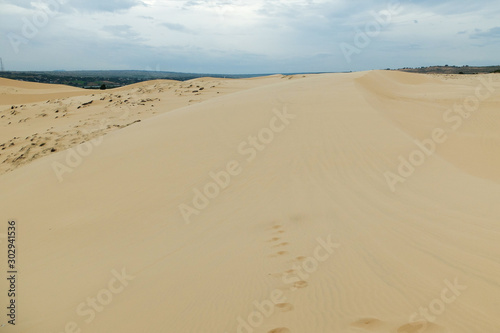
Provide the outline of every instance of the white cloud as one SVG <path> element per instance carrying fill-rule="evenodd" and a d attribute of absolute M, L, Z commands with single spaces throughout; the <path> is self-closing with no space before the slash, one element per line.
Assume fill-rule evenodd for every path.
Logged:
<path fill-rule="evenodd" d="M 170 30 L 186 33 L 192 33 L 192 31 L 183 25 L 178 23 L 174 23 L 164 22 L 160 24 Z"/>
<path fill-rule="evenodd" d="M 346 62 L 339 48 L 340 43 L 348 43 L 374 19 L 371 13 L 384 9 L 388 4 L 369 0 L 227 0 L 111 0 L 41 0 L 41 4 L 53 1 L 65 1 L 50 16 L 46 24 L 37 27 L 33 16 L 43 12 L 44 6 L 29 0 L 4 0 L 0 6 L 4 17 L 0 23 L 0 55 L 10 69 L 59 69 L 63 66 L 68 69 L 141 69 L 160 66 L 163 70 L 244 73 L 362 70 L 376 68 L 416 66 L 444 63 L 475 64 L 477 54 L 481 54 L 481 62 L 495 64 L 500 47 L 497 43 L 487 43 L 488 40 L 498 39 L 498 18 L 500 7 L 497 0 L 463 1 L 403 1 L 403 9 L 379 35 L 350 63 Z M 38 32 L 19 47 L 20 54 L 14 53 L 6 36 L 14 34 L 22 37 L 27 22 L 34 24 Z"/>
<path fill-rule="evenodd" d="M 27 9 L 32 9 L 41 6 L 47 6 L 53 8 L 57 8 L 61 11 L 66 12 L 70 11 L 99 12 L 101 11 L 106 12 L 113 12 L 126 10 L 139 5 L 144 5 L 143 1 L 135 0 L 108 0 L 104 1 L 100 0 L 41 0 L 37 1 L 29 0 L 4 0 L 3 3 Z"/>
<path fill-rule="evenodd" d="M 474 32 L 476 33 L 471 34 L 471 38 L 474 39 L 492 39 L 490 40 L 496 39 L 496 40 L 500 39 L 500 27 L 495 27 L 485 31 L 483 31 L 479 29 Z"/>

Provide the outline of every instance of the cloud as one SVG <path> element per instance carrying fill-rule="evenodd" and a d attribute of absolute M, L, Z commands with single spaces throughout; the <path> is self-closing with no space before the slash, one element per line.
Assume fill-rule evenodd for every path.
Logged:
<path fill-rule="evenodd" d="M 133 31 L 131 26 L 129 25 L 107 25 L 103 27 L 103 30 L 107 32 L 112 34 L 113 36 L 126 39 L 136 39 L 139 35 L 137 32 Z"/>
<path fill-rule="evenodd" d="M 483 31 L 479 29 L 476 29 L 476 32 L 469 37 L 472 39 L 499 39 L 500 37 L 500 27 L 495 27 L 485 31 Z"/>
<path fill-rule="evenodd" d="M 449 16 L 447 15 L 465 14 L 471 14 L 475 12 L 485 12 L 490 11 L 491 13 L 492 8 L 497 8 L 494 12 L 499 12 L 498 5 L 498 0 L 481 0 L 477 1 L 457 0 L 443 0 L 439 1 L 433 0 L 404 0 L 400 2 L 404 5 L 411 5 L 420 7 L 432 12 L 442 15 Z"/>
<path fill-rule="evenodd" d="M 500 12 L 499 0 L 480 0 L 473 2 L 462 0 L 400 0 L 403 9 L 377 34 L 371 37 L 368 46 L 348 65 L 339 47 L 343 43 L 354 44 L 358 35 L 376 21 L 373 14 L 389 7 L 385 1 L 355 0 L 115 0 L 0 0 L 3 17 L 0 21 L 0 31 L 5 37 L 13 33 L 22 37 L 29 23 L 37 30 L 19 46 L 20 54 L 14 54 L 9 38 L 0 38 L 1 56 L 11 69 L 142 69 L 159 65 L 163 70 L 232 73 L 330 71 L 366 70 L 376 68 L 417 67 L 433 63 L 478 64 L 498 63 L 497 55 L 500 51 L 498 19 Z M 42 22 L 44 8 L 54 8 L 47 22 Z M 50 7 L 50 2 L 60 5 Z"/>
<path fill-rule="evenodd" d="M 207 8 L 220 7 L 230 5 L 237 4 L 237 2 L 229 0 L 190 0 L 184 2 L 182 7 L 185 9 L 189 9 L 191 7 L 209 7 Z M 254 0 L 257 1 L 259 0 Z"/>
<path fill-rule="evenodd" d="M 193 33 L 192 31 L 183 25 L 181 24 L 175 23 L 171 23 L 165 22 L 160 24 L 161 25 L 169 29 L 169 30 L 186 33 Z"/>
<path fill-rule="evenodd" d="M 143 5 L 145 4 L 142 1 L 136 0 L 108 0 L 104 1 L 100 0 L 73 0 L 70 2 L 68 2 L 69 5 L 78 10 L 86 11 L 91 12 L 114 12 L 126 10 L 136 6 Z"/>
<path fill-rule="evenodd" d="M 26 9 L 29 9 L 34 8 L 32 0 L 4 0 L 3 3 Z"/>
<path fill-rule="evenodd" d="M 77 11 L 86 12 L 116 12 L 126 10 L 139 5 L 145 5 L 141 0 L 108 0 L 104 1 L 100 0 L 43 0 L 39 1 L 27 0 L 5 0 L 2 2 L 8 4 L 26 9 L 33 9 L 40 5 L 50 6 L 48 8 L 56 8 L 60 11 L 65 12 Z"/>

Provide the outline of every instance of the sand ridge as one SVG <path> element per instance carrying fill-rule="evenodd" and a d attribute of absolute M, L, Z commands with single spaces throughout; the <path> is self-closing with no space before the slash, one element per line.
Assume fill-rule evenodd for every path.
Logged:
<path fill-rule="evenodd" d="M 0 174 L 11 171 L 18 167 L 54 152 L 64 150 L 100 137 L 112 131 L 129 126 L 152 116 L 239 91 L 262 85 L 273 84 L 282 78 L 277 76 L 259 78 L 252 80 L 240 80 L 204 78 L 182 82 L 169 80 L 158 80 L 145 82 L 106 91 L 87 90 L 63 86 L 21 82 L 5 79 L 0 80 L 0 126 L 2 130 L 0 134 Z"/>

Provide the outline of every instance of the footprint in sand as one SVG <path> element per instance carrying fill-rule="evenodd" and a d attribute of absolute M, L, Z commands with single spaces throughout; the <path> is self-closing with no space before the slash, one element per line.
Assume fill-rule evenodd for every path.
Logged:
<path fill-rule="evenodd" d="M 271 276 L 279 278 L 283 279 L 285 275 L 291 274 L 297 271 L 294 269 L 290 269 L 288 270 L 283 273 L 277 273 L 271 274 L 271 273 L 268 275 L 273 275 Z"/>
<path fill-rule="evenodd" d="M 278 303 L 280 304 L 276 304 L 276 308 L 283 312 L 287 312 L 293 310 L 293 305 L 289 303 Z"/>
<path fill-rule="evenodd" d="M 302 281 L 295 282 L 292 287 L 291 290 L 295 290 L 300 288 L 304 288 L 308 286 L 308 283 L 305 281 L 300 280 Z"/>
<path fill-rule="evenodd" d="M 280 240 L 280 238 L 278 237 L 274 237 L 269 240 L 267 241 L 270 242 L 274 242 Z"/>
<path fill-rule="evenodd" d="M 409 323 L 399 327 L 397 330 L 397 333 L 441 333 L 448 332 L 445 328 L 439 325 L 433 323 L 427 322 L 416 322 L 414 323 Z"/>
<path fill-rule="evenodd" d="M 378 319 L 374 318 L 362 318 L 352 323 L 351 326 L 367 330 L 374 330 L 380 328 L 383 324 L 383 322 Z"/>
<path fill-rule="evenodd" d="M 290 243 L 286 242 L 282 242 L 282 243 L 272 246 L 275 247 L 281 247 L 286 246 Z"/>
<path fill-rule="evenodd" d="M 303 261 L 308 258 L 305 257 L 303 256 L 299 256 L 295 258 L 295 259 L 299 261 Z"/>
<path fill-rule="evenodd" d="M 279 251 L 276 253 L 269 256 L 271 257 L 275 257 L 282 256 L 288 254 L 288 252 L 286 251 Z"/>
<path fill-rule="evenodd" d="M 291 331 L 287 328 L 281 327 L 283 328 L 276 328 L 272 330 L 268 331 L 268 333 L 290 333 Z"/>

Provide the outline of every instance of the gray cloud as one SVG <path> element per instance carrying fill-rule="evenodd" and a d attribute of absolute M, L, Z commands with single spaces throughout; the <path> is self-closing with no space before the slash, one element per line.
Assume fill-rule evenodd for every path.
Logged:
<path fill-rule="evenodd" d="M 79 11 L 88 12 L 115 12 L 129 9 L 135 6 L 144 5 L 143 1 L 137 0 L 78 0 L 42 0 L 38 1 L 28 0 L 5 0 L 2 2 L 8 4 L 27 9 L 32 9 L 36 8 L 37 4 L 46 5 L 53 9 L 63 12 Z"/>
<path fill-rule="evenodd" d="M 500 27 L 495 27 L 485 31 L 483 31 L 479 29 L 476 29 L 476 32 L 469 37 L 472 39 L 499 39 L 500 37 Z"/>
<path fill-rule="evenodd" d="M 462 14 L 464 13 L 469 14 L 476 12 L 489 12 L 493 11 L 497 12 L 500 10 L 497 0 L 481 0 L 477 1 L 455 0 L 442 0 L 438 1 L 434 0 L 403 0 L 400 2 L 404 5 L 412 5 L 420 7 L 432 12 L 447 16 L 449 15 Z"/>
<path fill-rule="evenodd" d="M 0 21 L 0 55 L 12 70 L 83 69 L 141 69 L 159 67 L 163 70 L 214 73 L 248 73 L 363 70 L 380 68 L 415 67 L 431 64 L 494 64 L 498 62 L 496 55 L 500 52 L 498 18 L 500 11 L 498 0 L 477 0 L 473 2 L 462 0 L 401 0 L 404 9 L 357 53 L 351 63 L 347 63 L 339 47 L 343 43 L 353 44 L 366 25 L 374 22 L 373 13 L 387 8 L 387 3 L 370 0 L 215 0 L 164 0 L 160 1 L 140 0 L 0 0 L 3 17 Z M 40 4 L 51 1 L 63 2 L 44 24 L 40 24 Z M 9 34 L 15 34 L 23 39 L 17 54 L 13 52 Z M 26 30 L 33 31 L 28 38 L 23 37 Z"/>
<path fill-rule="evenodd" d="M 169 29 L 169 30 L 186 33 L 193 33 L 192 31 L 183 25 L 181 24 L 176 23 L 172 23 L 164 22 L 165 23 L 161 23 L 160 25 L 165 27 Z"/>
<path fill-rule="evenodd" d="M 184 9 L 188 9 L 192 7 L 203 6 L 214 8 L 215 7 L 219 7 L 227 5 L 231 5 L 238 4 L 238 2 L 237 1 L 229 0 L 187 0 L 183 2 L 182 7 Z"/>
<path fill-rule="evenodd" d="M 132 27 L 129 25 L 107 25 L 103 27 L 103 30 L 110 33 L 116 37 L 127 39 L 136 39 L 139 35 L 137 32 L 133 31 Z"/>

